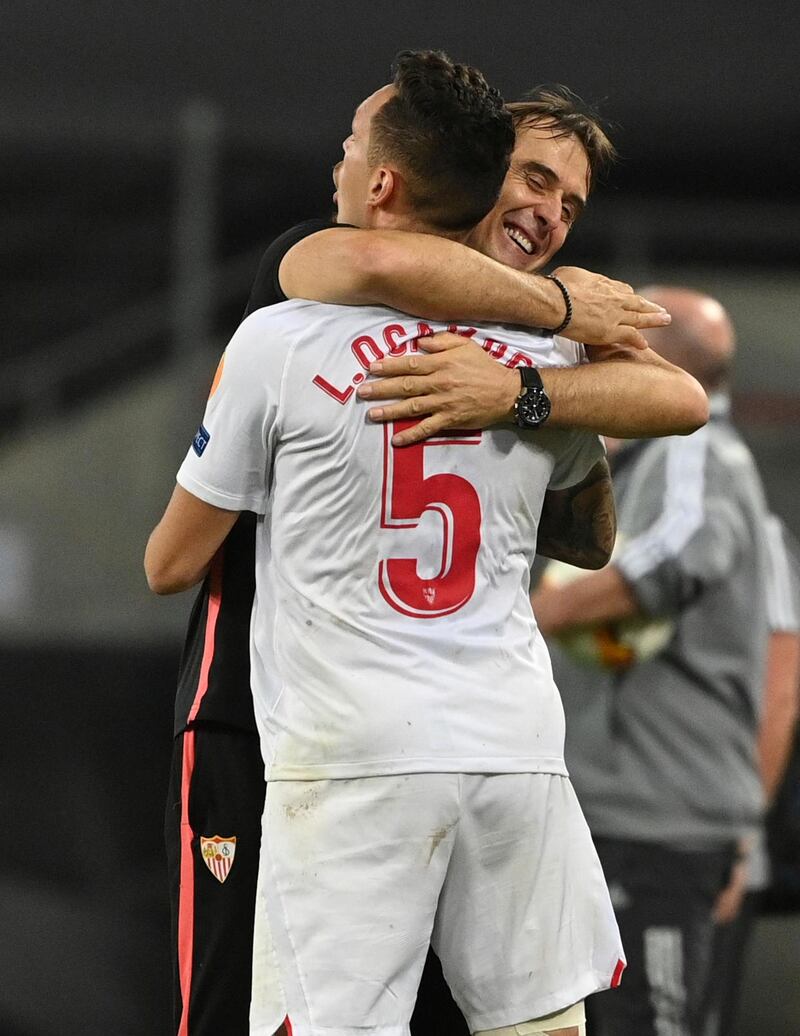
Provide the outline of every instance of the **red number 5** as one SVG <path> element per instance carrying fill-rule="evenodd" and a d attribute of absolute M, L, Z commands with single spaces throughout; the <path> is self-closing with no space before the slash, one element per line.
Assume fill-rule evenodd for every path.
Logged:
<path fill-rule="evenodd" d="M 447 472 L 424 477 L 424 450 L 443 445 L 480 445 L 481 432 L 449 432 L 414 445 L 395 449 L 391 444 L 392 434 L 410 426 L 415 421 L 401 421 L 385 427 L 381 527 L 416 529 L 425 511 L 438 513 L 442 522 L 441 562 L 438 573 L 431 579 L 419 578 L 416 557 L 398 557 L 380 561 L 379 569 L 379 588 L 386 601 L 398 612 L 416 618 L 434 618 L 455 612 L 466 604 L 474 593 L 477 556 L 481 541 L 481 503 L 475 488 L 463 477 Z"/>

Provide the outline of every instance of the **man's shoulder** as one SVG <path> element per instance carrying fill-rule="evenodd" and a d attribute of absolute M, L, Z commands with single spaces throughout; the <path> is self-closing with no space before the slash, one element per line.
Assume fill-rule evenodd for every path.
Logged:
<path fill-rule="evenodd" d="M 621 468 L 646 466 L 658 463 L 670 463 L 679 467 L 688 457 L 708 454 L 710 442 L 710 431 L 707 425 L 687 435 L 671 435 L 642 439 L 632 440 L 621 449 L 615 465 Z"/>
<path fill-rule="evenodd" d="M 392 343 L 396 338 L 406 341 L 426 333 L 427 324 L 417 318 L 383 306 L 350 306 L 299 299 L 293 299 L 256 310 L 244 320 L 240 328 L 248 337 L 262 338 L 266 335 L 290 342 L 305 340 L 312 342 L 328 342 L 332 339 L 371 337 L 383 340 L 387 329 L 392 329 L 389 334 Z"/>
<path fill-rule="evenodd" d="M 708 449 L 708 433 L 705 427 L 687 436 L 666 436 L 633 440 L 625 444 L 614 457 L 612 466 L 615 494 L 620 505 L 625 504 L 625 509 L 636 511 L 643 501 L 665 500 L 676 493 L 682 498 L 690 484 L 703 485 Z"/>
<path fill-rule="evenodd" d="M 728 421 L 716 420 L 712 417 L 707 426 L 710 446 L 714 459 L 723 466 L 734 467 L 744 466 L 749 467 L 755 467 L 755 460 L 750 448 L 736 427 Z"/>
<path fill-rule="evenodd" d="M 399 316 L 395 311 L 380 307 L 356 307 L 337 305 L 301 299 L 293 299 L 257 309 L 248 315 L 239 326 L 227 349 L 242 357 L 262 358 L 266 350 L 272 358 L 287 357 L 301 347 L 304 352 L 316 353 L 328 349 L 337 341 L 351 343 L 361 337 L 380 336 L 383 329 L 396 323 Z M 408 323 L 414 318 L 407 318 L 409 337 L 418 334 L 415 324 Z M 377 352 L 371 358 L 377 358 Z"/>
<path fill-rule="evenodd" d="M 246 340 L 259 339 L 268 334 L 275 340 L 289 337 L 294 333 L 299 333 L 318 321 L 336 319 L 339 315 L 338 311 L 348 308 L 304 299 L 292 299 L 258 308 L 247 315 L 238 328 L 234 339 Z"/>
<path fill-rule="evenodd" d="M 247 324 L 253 330 L 261 326 L 271 326 L 304 311 L 325 307 L 326 304 L 304 299 L 290 299 L 257 308 L 247 315 L 240 326 L 244 328 Z"/>
<path fill-rule="evenodd" d="M 383 306 L 359 306 L 341 305 L 297 298 L 293 298 L 256 309 L 245 318 L 243 325 L 256 319 L 271 325 L 276 321 L 291 320 L 305 320 L 316 317 L 325 317 L 362 322 L 372 320 L 379 320 L 386 316 L 403 316 L 410 320 L 416 319 Z"/>
<path fill-rule="evenodd" d="M 243 320 L 228 343 L 225 354 L 228 363 L 234 360 L 240 365 L 255 364 L 259 369 L 263 368 L 263 359 L 267 354 L 274 360 L 285 358 L 304 327 L 308 325 L 307 311 L 318 305 L 304 300 L 291 300 L 256 309 Z"/>
<path fill-rule="evenodd" d="M 755 459 L 743 436 L 731 419 L 731 401 L 727 393 L 719 392 L 712 392 L 709 397 L 710 403 L 710 419 L 703 430 L 708 437 L 710 463 L 731 471 L 749 469 L 756 470 Z"/>
<path fill-rule="evenodd" d="M 679 487 L 683 493 L 693 487 L 712 496 L 718 494 L 730 499 L 751 497 L 755 493 L 760 493 L 760 476 L 751 450 L 739 433 L 729 422 L 712 419 L 707 425 L 687 436 L 670 436 L 636 441 L 623 448 L 614 463 L 615 485 L 625 490 L 634 485 L 649 492 L 661 492 L 660 486 Z"/>
<path fill-rule="evenodd" d="M 555 338 L 550 332 L 513 326 L 425 319 L 383 306 L 346 306 L 301 299 L 293 299 L 257 309 L 244 319 L 234 339 L 238 349 L 246 349 L 248 341 L 255 347 L 268 338 L 274 347 L 288 347 L 303 342 L 321 346 L 333 339 L 348 341 L 352 345 L 359 340 L 370 353 L 370 359 L 377 359 L 388 350 L 397 355 L 412 341 L 431 334 L 448 331 L 461 335 L 477 344 L 500 362 L 513 366 L 527 363 L 536 366 L 571 366 L 581 362 L 581 347 L 565 339 Z"/>

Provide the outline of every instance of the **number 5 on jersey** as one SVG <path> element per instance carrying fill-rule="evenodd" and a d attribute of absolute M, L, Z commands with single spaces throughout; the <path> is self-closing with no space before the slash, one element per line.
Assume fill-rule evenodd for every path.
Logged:
<path fill-rule="evenodd" d="M 414 445 L 396 448 L 391 445 L 392 435 L 413 425 L 416 421 L 400 421 L 384 427 L 384 445 L 381 528 L 416 529 L 424 513 L 431 510 L 440 516 L 442 532 L 441 562 L 438 573 L 430 579 L 419 578 L 417 557 L 394 557 L 380 561 L 378 578 L 380 591 L 392 608 L 405 615 L 415 618 L 434 618 L 453 613 L 465 605 L 474 594 L 477 558 L 481 542 L 481 503 L 474 486 L 462 476 L 450 473 L 424 474 L 424 451 L 441 446 L 469 447 L 481 444 L 481 432 L 449 432 Z"/>

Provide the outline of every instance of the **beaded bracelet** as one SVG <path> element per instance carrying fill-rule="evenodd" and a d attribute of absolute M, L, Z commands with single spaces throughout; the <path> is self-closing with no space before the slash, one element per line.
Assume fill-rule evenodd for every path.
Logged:
<path fill-rule="evenodd" d="M 566 307 L 566 314 L 564 319 L 560 325 L 553 330 L 554 335 L 559 334 L 567 328 L 571 321 L 573 316 L 573 310 L 571 296 L 569 290 L 558 276 L 551 274 L 546 277 L 553 281 L 559 288 L 563 296 Z"/>

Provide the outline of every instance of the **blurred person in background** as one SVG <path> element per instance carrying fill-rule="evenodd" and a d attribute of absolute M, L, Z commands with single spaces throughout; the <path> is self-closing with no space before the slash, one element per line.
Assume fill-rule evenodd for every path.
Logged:
<path fill-rule="evenodd" d="M 193 1032 L 214 1031 L 224 1022 L 227 1033 L 247 1032 L 253 916 L 264 781 L 249 684 L 249 628 L 254 586 L 254 515 L 244 513 L 232 531 L 194 606 L 181 667 L 167 833 L 172 883 L 176 983 L 176 1028 L 191 1014 Z M 280 236 L 265 255 L 246 311 L 296 296 L 352 304 L 380 303 L 434 318 L 494 319 L 554 327 L 565 319 L 565 300 L 557 284 L 528 273 L 541 268 L 561 246 L 585 202 L 590 185 L 613 152 L 597 122 L 566 91 L 544 92 L 515 113 L 520 143 L 499 202 L 479 230 L 487 256 L 449 239 L 400 231 L 361 230 L 314 220 Z M 600 357 L 625 361 L 599 370 L 543 372 L 555 419 L 581 421 L 602 431 L 642 435 L 688 430 L 703 420 L 703 404 L 693 383 L 675 370 L 646 363 L 647 353 L 608 349 Z M 573 268 L 557 270 L 571 297 L 572 318 L 562 334 L 601 343 L 642 344 L 637 329 L 665 321 L 664 312 L 617 282 Z M 437 403 L 463 406 L 454 423 L 469 419 L 481 425 L 497 419 L 497 374 L 503 370 L 479 348 L 440 335 L 435 342 L 455 344 L 444 359 L 461 364 L 446 391 L 439 389 Z M 257 960 L 254 1000 L 271 998 L 269 960 Z M 218 877 L 207 863 L 222 848 L 228 853 Z M 358 215 L 346 211 L 339 218 L 358 222 Z M 192 752 L 187 752 L 186 731 L 192 731 Z"/>
<path fill-rule="evenodd" d="M 769 633 L 758 739 L 758 760 L 766 808 L 772 808 L 785 775 L 796 732 L 800 692 L 800 552 L 777 515 L 771 515 L 765 529 L 769 558 L 769 575 L 767 599 Z M 730 881 L 717 900 L 714 911 L 715 926 L 704 1036 L 727 1036 L 735 1031 L 746 950 L 765 890 L 771 879 L 765 826 L 761 825 L 733 868 Z"/>
<path fill-rule="evenodd" d="M 767 639 L 768 515 L 761 482 L 749 451 L 730 422 L 728 384 L 735 343 L 731 321 L 718 301 L 685 288 L 647 288 L 648 296 L 670 307 L 672 326 L 646 334 L 654 350 L 694 374 L 710 394 L 710 424 L 687 438 L 622 444 L 612 459 L 620 525 L 617 548 L 609 566 L 559 587 L 544 580 L 531 599 L 540 628 L 550 639 L 581 628 L 614 628 L 635 617 L 672 622 L 668 644 L 652 658 L 616 670 L 582 669 L 554 649 L 554 667 L 567 714 L 567 761 L 606 873 L 629 961 L 624 984 L 615 998 L 600 994 L 587 1003 L 593 1036 L 702 1036 L 716 904 L 759 823 L 764 805 L 756 752 Z"/>

